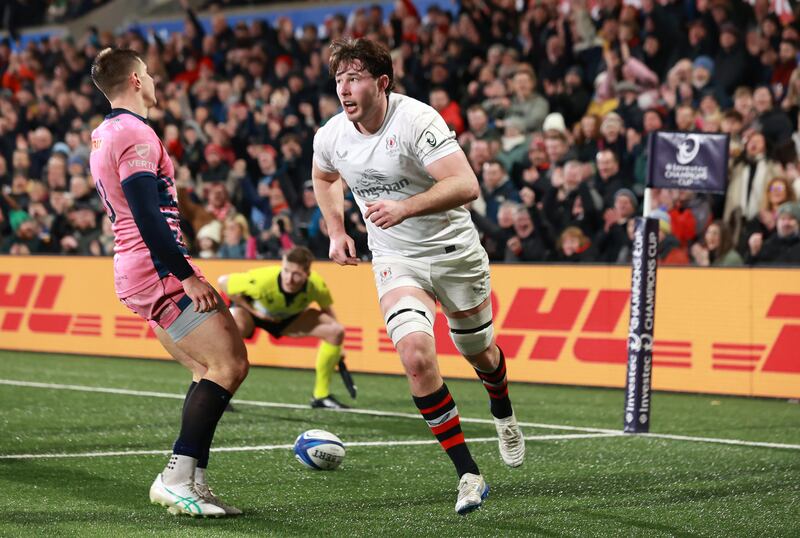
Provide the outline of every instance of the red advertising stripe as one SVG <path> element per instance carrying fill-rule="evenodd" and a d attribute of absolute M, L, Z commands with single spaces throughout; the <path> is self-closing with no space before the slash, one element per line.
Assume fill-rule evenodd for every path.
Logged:
<path fill-rule="evenodd" d="M 54 314 L 34 313 L 29 316 L 28 325 L 32 331 L 42 333 L 52 333 L 61 334 L 66 333 L 72 317 L 70 314 Z"/>
<path fill-rule="evenodd" d="M 711 357 L 715 360 L 728 360 L 751 361 L 758 361 L 761 357 L 761 355 L 737 355 L 717 353 L 713 353 Z"/>
<path fill-rule="evenodd" d="M 138 339 L 142 337 L 141 333 L 137 333 L 121 332 L 118 331 L 114 333 L 116 337 L 125 338 L 134 338 Z"/>
<path fill-rule="evenodd" d="M 747 344 L 725 343 L 712 343 L 712 348 L 722 350 L 739 351 L 762 351 L 766 349 L 766 345 L 758 344 Z"/>
<path fill-rule="evenodd" d="M 85 336 L 100 336 L 102 332 L 98 331 L 78 330 L 77 330 L 72 330 L 71 333 L 72 335 Z"/>
<path fill-rule="evenodd" d="M 360 333 L 363 332 L 363 328 L 359 326 L 346 326 L 345 328 L 346 332 L 356 332 Z"/>
<path fill-rule="evenodd" d="M 800 295 L 796 294 L 777 294 L 775 297 L 767 315 L 772 318 L 778 317 L 781 318 L 800 318 Z"/>
<path fill-rule="evenodd" d="M 23 313 L 19 312 L 7 312 L 0 327 L 0 330 L 5 331 L 18 331 L 22 321 L 23 317 Z"/>
<path fill-rule="evenodd" d="M 745 371 L 755 371 L 756 365 L 719 364 L 718 364 L 712 365 L 712 369 L 719 370 Z"/>
<path fill-rule="evenodd" d="M 363 346 L 357 345 L 359 346 L 346 344 L 343 346 L 345 350 L 360 351 L 364 350 L 363 349 Z"/>

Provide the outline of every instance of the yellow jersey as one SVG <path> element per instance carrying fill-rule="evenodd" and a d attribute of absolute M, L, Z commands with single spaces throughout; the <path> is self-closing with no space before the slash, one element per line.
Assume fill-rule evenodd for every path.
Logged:
<path fill-rule="evenodd" d="M 305 311 L 311 303 L 315 302 L 322 308 L 328 308 L 333 302 L 329 289 L 320 275 L 312 270 L 304 287 L 294 295 L 281 290 L 280 278 L 281 266 L 272 266 L 252 270 L 242 273 L 234 273 L 229 276 L 227 286 L 228 293 L 232 295 L 243 295 L 252 300 L 254 308 L 261 313 L 277 321 L 285 319 Z"/>

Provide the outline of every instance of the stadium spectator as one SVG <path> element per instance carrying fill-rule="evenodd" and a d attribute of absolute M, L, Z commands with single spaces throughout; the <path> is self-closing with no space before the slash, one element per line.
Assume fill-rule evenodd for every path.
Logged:
<path fill-rule="evenodd" d="M 618 190 L 626 186 L 620 174 L 620 164 L 618 155 L 612 149 L 603 149 L 596 154 L 596 161 L 597 173 L 591 180 L 591 187 L 601 196 L 603 209 L 613 207 L 615 195 Z"/>
<path fill-rule="evenodd" d="M 506 201 L 521 202 L 519 191 L 510 180 L 505 167 L 499 160 L 489 160 L 483 164 L 483 170 L 481 188 L 483 197 L 486 205 L 485 216 L 496 224 L 498 221 L 497 213 L 501 204 Z"/>
<path fill-rule="evenodd" d="M 722 220 L 718 220 L 713 222 L 707 227 L 702 241 L 693 244 L 690 250 L 691 258 L 695 265 L 706 267 L 709 266 L 715 266 L 730 267 L 743 265 L 743 261 L 741 257 L 734 247 L 730 231 Z"/>
<path fill-rule="evenodd" d="M 629 242 L 628 233 L 628 225 L 638 213 L 638 201 L 636 196 L 631 190 L 624 188 L 619 188 L 614 195 L 613 206 L 606 209 L 603 213 L 603 227 L 596 235 L 594 243 L 596 248 L 598 260 L 610 263 L 621 263 L 627 261 L 626 257 L 629 253 L 626 248 Z"/>
<path fill-rule="evenodd" d="M 542 202 L 544 216 L 551 229 L 557 232 L 571 226 L 578 227 L 589 237 L 593 236 L 600 226 L 600 214 L 598 210 L 599 201 L 583 177 L 584 171 L 580 161 L 572 160 L 566 163 L 561 172 L 552 175 L 554 182 L 551 189 L 547 191 Z"/>
<path fill-rule="evenodd" d="M 779 108 L 774 107 L 774 99 L 772 89 L 767 86 L 758 86 L 753 93 L 753 102 L 756 114 L 757 114 L 756 121 L 759 131 L 764 135 L 766 142 L 773 147 L 781 145 L 785 143 L 791 139 L 792 130 L 792 123 L 783 111 Z"/>
<path fill-rule="evenodd" d="M 796 265 L 800 264 L 800 205 L 796 202 L 786 202 L 779 207 L 775 234 L 764 240 L 762 234 L 758 233 L 751 235 L 748 241 L 747 263 L 751 265 Z"/>
<path fill-rule="evenodd" d="M 671 233 L 684 245 L 703 237 L 711 220 L 724 219 L 741 254 L 748 252 L 748 238 L 758 231 L 768 241 L 770 217 L 760 211 L 767 183 L 775 177 L 799 177 L 797 119 L 800 112 L 800 70 L 796 62 L 798 33 L 793 22 L 775 17 L 773 6 L 759 4 L 755 11 L 743 2 L 702 2 L 688 17 L 673 2 L 601 3 L 591 11 L 578 1 L 557 9 L 546 3 L 493 2 L 490 15 L 468 1 L 453 15 L 435 6 L 422 19 L 412 1 L 397 2 L 392 10 L 361 8 L 348 17 L 336 12 L 323 24 L 296 28 L 291 19 L 231 24 L 225 11 L 215 11 L 206 22 L 182 1 L 185 15 L 184 31 L 166 35 L 146 29 L 92 30 L 80 35 L 33 41 L 24 46 L 0 40 L 0 185 L 8 186 L 0 203 L 0 244 L 13 241 L 10 212 L 21 209 L 33 218 L 40 251 L 62 253 L 62 240 L 74 231 L 68 219 L 73 204 L 102 209 L 87 169 L 91 130 L 108 108 L 87 77 L 89 61 L 101 47 L 112 45 L 140 49 L 163 84 L 149 119 L 178 170 L 184 231 L 190 240 L 212 219 L 235 213 L 245 216 L 259 256 L 279 256 L 282 237 L 322 249 L 325 243 L 303 185 L 310 177 L 310 141 L 315 131 L 340 109 L 327 73 L 330 38 L 365 35 L 389 43 L 398 91 L 432 103 L 455 131 L 479 179 L 487 161 L 500 160 L 507 171 L 506 198 L 532 199 L 548 251 L 568 226 L 578 225 L 603 258 L 597 235 L 604 224 L 601 211 L 612 207 L 619 188 L 631 188 L 640 204 L 646 175 L 648 133 L 661 129 L 730 133 L 730 182 L 725 198 L 683 194 L 668 207 Z M 369 256 L 356 212 L 348 213 L 348 224 L 359 241 L 359 256 Z M 607 187 L 608 163 L 595 159 L 604 149 L 616 156 L 615 182 Z M 281 232 L 273 222 L 278 215 L 286 215 L 291 232 Z M 604 200 L 600 210 L 585 202 L 595 189 Z M 218 183 L 226 186 L 227 202 L 214 207 L 222 193 L 209 187 Z M 491 249 L 494 235 L 483 225 L 484 244 Z M 476 224 L 484 209 L 478 200 L 472 207 Z M 100 242 L 88 254 L 111 254 Z M 563 186 L 581 176 L 574 191 Z M 777 201 L 770 204 L 776 222 Z M 628 256 L 625 244 L 618 256 Z"/>
<path fill-rule="evenodd" d="M 748 243 L 749 237 L 755 233 L 760 233 L 765 240 L 772 235 L 775 230 L 779 207 L 786 202 L 795 202 L 797 199 L 793 188 L 788 179 L 782 176 L 778 176 L 769 180 L 766 184 L 761 199 L 759 210 L 757 216 L 748 220 L 745 225 L 743 232 L 743 242 Z"/>
<path fill-rule="evenodd" d="M 546 245 L 546 241 L 542 234 L 534 225 L 533 219 L 528 209 L 524 206 L 520 205 L 515 208 L 513 218 L 513 223 L 514 235 L 507 241 L 506 246 L 504 260 L 508 262 L 521 262 L 544 261 L 547 259 L 549 252 Z"/>
<path fill-rule="evenodd" d="M 556 251 L 553 260 L 562 263 L 590 262 L 595 260 L 596 254 L 590 239 L 584 233 L 579 227 L 569 226 L 560 235 L 556 244 Z"/>
<path fill-rule="evenodd" d="M 658 209 L 650 212 L 650 217 L 658 219 L 659 223 L 658 258 L 661 265 L 685 265 L 689 264 L 689 259 L 687 250 L 681 246 L 678 240 L 672 235 L 671 220 L 670 215 L 662 210 Z"/>
<path fill-rule="evenodd" d="M 740 236 L 745 222 L 757 218 L 766 186 L 773 178 L 782 175 L 782 169 L 779 163 L 768 158 L 766 139 L 762 133 L 755 131 L 747 139 L 743 155 L 735 161 L 730 172 L 723 214 L 723 218 L 731 228 L 735 244 L 739 244 Z"/>

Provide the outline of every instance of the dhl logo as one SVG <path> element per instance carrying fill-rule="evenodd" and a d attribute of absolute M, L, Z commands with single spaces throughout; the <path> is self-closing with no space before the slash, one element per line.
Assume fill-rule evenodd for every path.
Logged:
<path fill-rule="evenodd" d="M 600 289 L 591 300 L 591 289 L 561 289 L 557 291 L 549 309 L 542 308 L 549 291 L 545 288 L 518 288 L 506 312 L 502 310 L 496 294 L 492 293 L 492 299 L 497 341 L 508 358 L 519 358 L 527 338 L 534 338 L 532 348 L 525 358 L 538 361 L 558 361 L 567 347 L 570 338 L 575 337 L 571 349 L 573 356 L 580 361 L 590 363 L 625 364 L 627 360 L 627 338 L 611 337 L 620 323 L 627 324 L 626 312 L 631 293 L 626 290 Z M 655 340 L 653 353 L 655 365 L 690 368 L 692 342 Z M 442 312 L 438 312 L 434 329 L 438 354 L 459 355 L 450 338 L 446 318 Z M 383 328 L 379 333 L 380 351 L 388 352 L 393 351 L 392 344 Z M 585 310 L 585 315 L 576 338 L 575 329 Z"/>
<path fill-rule="evenodd" d="M 12 275 L 0 273 L 0 309 L 6 310 L 0 322 L 0 331 L 17 332 L 25 325 L 32 333 L 45 334 L 68 334 L 78 336 L 101 336 L 101 316 L 97 314 L 80 314 L 52 312 L 64 280 L 63 275 L 50 275 L 40 276 L 33 274 L 22 274 L 17 277 L 15 286 L 11 287 Z"/>
<path fill-rule="evenodd" d="M 519 287 L 507 307 L 492 294 L 497 339 L 509 358 L 538 361 L 557 361 L 569 353 L 577 360 L 589 364 L 625 364 L 627 355 L 627 339 L 618 335 L 626 330 L 630 291 L 618 289 L 563 288 L 558 289 Z M 710 350 L 693 350 L 693 342 L 657 339 L 653 344 L 654 365 L 678 368 L 690 368 L 694 351 L 711 355 L 711 369 L 732 372 L 751 372 L 800 373 L 800 294 L 776 293 L 766 313 L 765 319 L 783 323 L 772 344 L 712 341 Z M 0 273 L 0 332 L 28 331 L 34 334 L 51 334 L 98 337 L 103 335 L 102 315 L 93 313 L 73 313 L 53 311 L 66 277 L 56 274 L 20 274 Z M 118 338 L 151 339 L 155 337 L 145 320 L 129 315 L 113 315 L 113 336 Z M 446 356 L 459 355 L 450 339 L 446 320 L 440 311 L 435 324 L 437 352 Z M 365 351 L 364 327 L 347 326 L 345 350 Z M 279 348 L 316 347 L 319 341 L 312 338 L 279 340 L 267 335 L 270 344 Z M 383 328 L 377 334 L 378 352 L 394 353 L 394 349 Z M 258 330 L 248 343 L 257 344 L 262 332 Z"/>
<path fill-rule="evenodd" d="M 507 311 L 503 311 L 496 295 L 492 295 L 498 342 L 509 358 L 519 358 L 526 338 L 535 339 L 527 360 L 556 361 L 561 357 L 570 338 L 574 339 L 572 354 L 579 361 L 589 363 L 626 364 L 628 338 L 612 337 L 619 324 L 628 321 L 624 318 L 631 293 L 626 290 L 602 289 L 590 300 L 591 289 L 561 289 L 557 291 L 549 309 L 541 308 L 549 291 L 545 288 L 518 288 Z M 734 342 L 711 342 L 712 370 L 754 372 L 766 353 L 766 357 L 761 368 L 761 372 L 800 373 L 800 299 L 800 295 L 776 293 L 765 318 L 784 321 L 772 346 Z M 691 368 L 692 341 L 672 341 L 656 339 L 653 344 L 653 364 L 659 367 Z M 447 355 L 459 355 L 449 337 L 447 323 L 443 314 L 438 312 L 435 328 L 437 353 Z M 384 329 L 379 329 L 379 351 L 392 352 L 393 347 Z M 576 334 L 579 319 L 584 319 Z"/>

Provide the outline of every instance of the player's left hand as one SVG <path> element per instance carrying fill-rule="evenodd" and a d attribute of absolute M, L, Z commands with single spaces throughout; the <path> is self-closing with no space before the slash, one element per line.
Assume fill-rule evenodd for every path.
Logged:
<path fill-rule="evenodd" d="M 386 229 L 401 223 L 408 217 L 406 206 L 403 201 L 383 200 L 366 203 L 367 209 L 363 217 L 370 220 L 374 224 L 382 229 Z"/>

